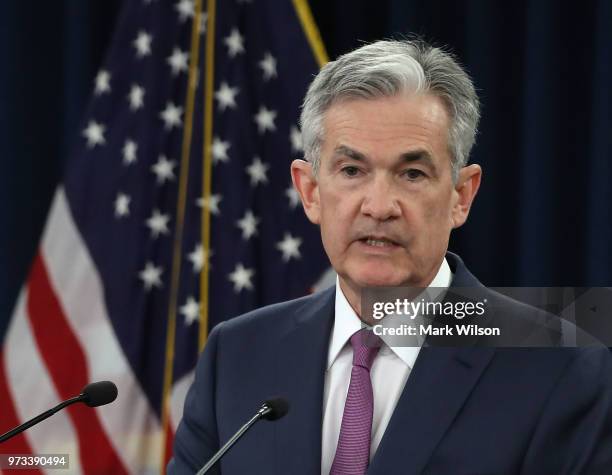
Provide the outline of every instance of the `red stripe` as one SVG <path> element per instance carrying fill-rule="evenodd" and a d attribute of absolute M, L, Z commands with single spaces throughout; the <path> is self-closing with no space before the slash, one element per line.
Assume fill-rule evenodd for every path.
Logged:
<path fill-rule="evenodd" d="M 2 408 L 0 414 L 0 433 L 4 433 L 13 428 L 19 425 L 22 421 L 18 418 L 17 413 L 9 388 L 8 381 L 5 369 L 5 355 L 3 349 L 0 353 L 0 408 Z M 33 454 L 32 449 L 27 440 L 23 432 L 0 445 L 0 454 Z M 41 474 L 40 470 L 33 469 L 31 470 L 21 470 L 20 474 Z"/>
<path fill-rule="evenodd" d="M 35 339 L 48 371 L 61 398 L 67 399 L 80 393 L 83 387 L 90 382 L 85 354 L 77 338 L 74 334 L 51 285 L 43 259 L 39 253 L 35 258 L 28 283 L 29 289 L 27 303 L 27 310 Z M 80 458 L 84 473 L 88 474 L 128 474 L 126 470 L 109 441 L 96 411 L 82 404 L 76 404 L 66 408 L 78 435 Z"/>
<path fill-rule="evenodd" d="M 172 429 L 172 425 L 169 421 L 165 433 L 165 444 L 164 461 L 164 465 L 162 469 L 162 474 L 165 475 L 166 473 L 166 468 L 172 456 L 173 448 L 174 433 Z"/>

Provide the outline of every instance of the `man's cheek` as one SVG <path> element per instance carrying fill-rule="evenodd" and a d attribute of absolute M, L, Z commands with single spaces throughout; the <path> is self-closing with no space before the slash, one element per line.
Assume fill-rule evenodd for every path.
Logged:
<path fill-rule="evenodd" d="M 430 197 L 422 201 L 418 205 L 419 209 L 422 210 L 423 219 L 427 222 L 439 222 L 443 220 L 446 222 L 451 211 L 450 204 L 446 201 L 441 201 L 440 197 Z"/>

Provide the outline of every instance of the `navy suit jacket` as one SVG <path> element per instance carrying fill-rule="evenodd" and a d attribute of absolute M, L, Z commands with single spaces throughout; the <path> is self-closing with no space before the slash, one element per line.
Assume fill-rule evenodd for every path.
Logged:
<path fill-rule="evenodd" d="M 550 348 L 422 347 L 381 442 L 367 472 L 371 475 L 414 474 L 492 475 L 497 474 L 553 475 L 568 474 L 612 474 L 612 358 L 606 348 Z M 308 475 L 320 473 L 323 389 L 329 339 L 334 317 L 334 287 L 314 295 L 260 309 L 215 326 L 197 366 L 195 380 L 187 395 L 183 418 L 176 433 L 173 459 L 169 465 L 169 474 L 194 474 L 237 429 L 257 411 L 263 401 L 274 396 L 282 396 L 290 402 L 289 414 L 276 422 L 260 421 L 223 457 L 214 474 Z M 482 286 L 457 256 L 449 253 L 447 259 L 454 274 L 453 287 Z M 527 307 L 510 300 L 510 308 L 524 316 Z M 538 326 L 526 324 L 525 332 L 538 334 Z M 491 291 L 490 299 L 503 298 Z M 544 338 L 556 338 L 554 334 L 546 334 Z"/>

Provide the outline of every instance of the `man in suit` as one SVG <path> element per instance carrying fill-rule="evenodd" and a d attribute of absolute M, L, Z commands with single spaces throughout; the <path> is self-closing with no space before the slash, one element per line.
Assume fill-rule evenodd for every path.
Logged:
<path fill-rule="evenodd" d="M 421 42 L 381 41 L 360 48 L 326 65 L 312 82 L 304 102 L 301 120 L 306 160 L 295 160 L 290 170 L 308 219 L 320 227 L 324 248 L 338 276 L 335 287 L 301 299 L 266 307 L 218 325 L 211 333 L 186 400 L 184 416 L 177 431 L 169 474 L 195 473 L 269 396 L 280 395 L 290 402 L 290 412 L 277 422 L 256 424 L 221 461 L 216 473 L 237 474 L 529 474 L 612 473 L 612 366 L 606 349 L 514 349 L 464 345 L 460 347 L 391 347 L 380 340 L 376 346 L 362 343 L 362 325 L 374 323 L 361 312 L 362 289 L 382 286 L 447 287 L 481 287 L 490 301 L 500 303 L 502 323 L 520 314 L 519 334 L 534 336 L 536 342 L 558 341 L 558 333 L 539 324 L 537 312 L 485 289 L 457 256 L 447 252 L 450 231 L 465 222 L 482 177 L 479 165 L 466 165 L 477 129 L 480 106 L 471 80 L 450 54 Z"/>

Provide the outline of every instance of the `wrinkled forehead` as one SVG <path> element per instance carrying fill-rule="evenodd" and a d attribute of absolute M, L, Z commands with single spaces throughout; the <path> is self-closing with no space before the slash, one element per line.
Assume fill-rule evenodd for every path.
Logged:
<path fill-rule="evenodd" d="M 432 156 L 447 159 L 450 165 L 449 138 L 450 116 L 445 102 L 438 96 L 426 93 L 419 93 L 369 99 L 355 98 L 346 98 L 335 103 L 325 112 L 323 119 L 322 153 L 324 157 L 344 147 L 368 155 L 391 154 L 395 155 L 407 153 L 417 149 L 424 150 Z"/>

